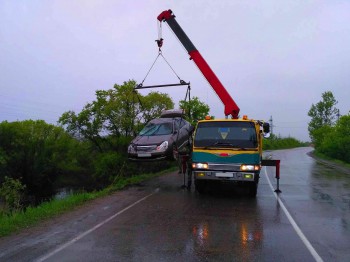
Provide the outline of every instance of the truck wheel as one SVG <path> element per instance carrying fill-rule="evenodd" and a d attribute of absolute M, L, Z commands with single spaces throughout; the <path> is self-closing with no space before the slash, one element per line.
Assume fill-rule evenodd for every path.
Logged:
<path fill-rule="evenodd" d="M 249 196 L 252 197 L 256 197 L 257 193 L 257 187 L 258 187 L 256 183 L 253 183 L 249 185 Z"/>
<path fill-rule="evenodd" d="M 201 181 L 202 182 L 196 181 L 195 182 L 195 188 L 198 193 L 202 194 L 206 193 L 205 186 L 205 184 Z"/>

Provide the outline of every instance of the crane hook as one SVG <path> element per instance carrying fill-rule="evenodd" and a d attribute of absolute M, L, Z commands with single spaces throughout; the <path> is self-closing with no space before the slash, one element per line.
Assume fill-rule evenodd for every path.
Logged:
<path fill-rule="evenodd" d="M 163 44 L 163 38 L 159 38 L 161 39 L 155 40 L 157 43 L 159 50 L 159 52 L 161 52 L 161 48 Z"/>

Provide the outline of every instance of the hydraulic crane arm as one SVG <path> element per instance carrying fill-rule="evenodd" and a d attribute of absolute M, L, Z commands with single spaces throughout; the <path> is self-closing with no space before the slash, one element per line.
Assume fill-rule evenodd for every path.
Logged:
<path fill-rule="evenodd" d="M 187 51 L 190 57 L 195 63 L 204 76 L 212 87 L 223 103 L 225 107 L 225 116 L 231 115 L 233 119 L 237 119 L 239 114 L 240 109 L 212 70 L 188 37 L 177 22 L 171 10 L 167 10 L 162 12 L 157 18 L 160 22 L 164 21 L 167 22 L 170 27 L 183 45 Z"/>

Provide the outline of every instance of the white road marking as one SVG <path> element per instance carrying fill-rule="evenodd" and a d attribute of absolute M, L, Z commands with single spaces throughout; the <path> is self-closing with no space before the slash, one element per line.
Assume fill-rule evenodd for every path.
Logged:
<path fill-rule="evenodd" d="M 309 241 L 303 233 L 295 221 L 292 217 L 287 209 L 277 194 L 274 193 L 274 195 L 282 209 L 287 217 L 289 221 L 293 227 L 297 234 L 310 252 L 313 257 L 314 257 L 315 261 L 319 262 L 323 262 L 323 260 L 316 251 L 313 247 Z M 265 175 L 268 181 L 270 187 L 273 192 L 274 192 L 274 189 L 267 174 L 266 167 L 265 168 Z"/>
<path fill-rule="evenodd" d="M 46 260 L 51 257 L 57 253 L 70 246 L 84 237 L 97 229 L 107 223 L 113 219 L 131 208 L 150 197 L 160 191 L 158 187 L 154 192 L 142 198 L 125 208 L 108 218 L 100 223 L 96 225 L 92 228 L 82 233 L 74 238 L 68 242 L 60 246 L 51 252 L 42 257 L 35 261 L 40 262 L 41 262 Z"/>

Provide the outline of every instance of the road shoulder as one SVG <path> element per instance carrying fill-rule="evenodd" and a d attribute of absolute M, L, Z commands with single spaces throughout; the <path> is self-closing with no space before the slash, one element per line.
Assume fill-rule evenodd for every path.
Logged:
<path fill-rule="evenodd" d="M 350 168 L 345 166 L 345 165 L 340 164 L 335 162 L 335 161 L 324 159 L 319 157 L 314 154 L 314 151 L 311 151 L 307 153 L 309 156 L 313 158 L 318 162 L 335 169 L 340 171 L 346 174 L 350 175 Z"/>

